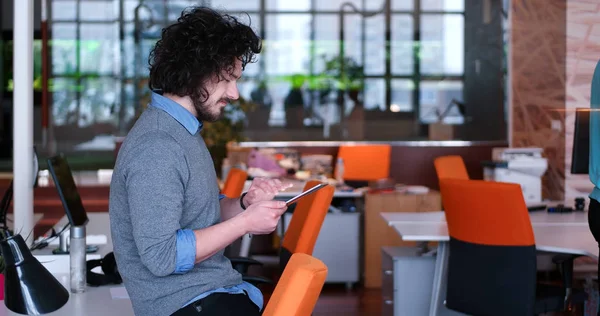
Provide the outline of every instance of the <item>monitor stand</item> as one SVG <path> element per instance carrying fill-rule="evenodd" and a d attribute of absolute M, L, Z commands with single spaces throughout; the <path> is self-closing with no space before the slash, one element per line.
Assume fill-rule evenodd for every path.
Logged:
<path fill-rule="evenodd" d="M 100 248 L 96 245 L 87 245 L 86 248 L 86 253 L 96 253 L 99 249 Z M 56 249 L 53 249 L 52 253 L 56 255 L 60 255 L 69 254 L 69 249 L 65 250 L 58 248 L 54 248 Z"/>
<path fill-rule="evenodd" d="M 56 255 L 60 255 L 69 254 L 68 236 L 64 231 L 59 237 L 59 248 L 53 249 L 52 253 Z M 98 251 L 99 247 L 96 245 L 86 245 L 86 253 L 94 253 Z"/>

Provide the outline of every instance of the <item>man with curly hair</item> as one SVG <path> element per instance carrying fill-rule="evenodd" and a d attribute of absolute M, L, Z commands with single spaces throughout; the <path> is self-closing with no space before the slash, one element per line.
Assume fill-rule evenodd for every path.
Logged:
<path fill-rule="evenodd" d="M 244 281 L 223 253 L 225 247 L 246 234 L 268 234 L 274 230 L 281 215 L 286 209 L 285 202 L 273 200 L 276 193 L 288 187 L 277 180 L 255 179 L 241 198 L 233 199 L 220 195 L 212 159 L 200 134 L 202 122 L 219 120 L 228 101 L 239 97 L 236 82 L 240 77 L 244 68 L 261 51 L 261 41 L 252 29 L 231 16 L 202 7 L 195 7 L 184 11 L 176 23 L 165 28 L 149 57 L 150 71 L 149 87 L 153 91 L 150 104 L 131 129 L 119 151 L 111 182 L 109 208 L 114 252 L 118 268 L 130 297 L 136 315 L 259 315 L 263 304 L 262 292 Z"/>

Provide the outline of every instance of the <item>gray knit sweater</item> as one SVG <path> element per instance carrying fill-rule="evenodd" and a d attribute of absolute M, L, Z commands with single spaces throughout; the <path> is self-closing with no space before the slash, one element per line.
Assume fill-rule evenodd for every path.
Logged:
<path fill-rule="evenodd" d="M 229 260 L 224 256 L 222 251 L 194 266 L 192 270 L 184 274 L 173 274 L 176 266 L 176 233 L 178 229 L 199 229 L 214 225 L 220 221 L 219 191 L 212 159 L 199 132 L 192 135 L 170 115 L 159 109 L 150 106 L 141 116 L 129 133 L 119 151 L 111 182 L 109 208 L 113 245 L 117 264 L 132 302 L 135 314 L 144 316 L 161 315 L 170 315 L 199 294 L 217 288 L 242 283 L 241 275 L 233 269 Z"/>

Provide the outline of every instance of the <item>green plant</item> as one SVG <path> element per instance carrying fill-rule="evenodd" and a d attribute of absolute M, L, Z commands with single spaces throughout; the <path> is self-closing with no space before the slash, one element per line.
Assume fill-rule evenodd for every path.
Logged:
<path fill-rule="evenodd" d="M 324 56 L 323 57 L 325 64 L 325 69 L 324 74 L 331 78 L 334 81 L 336 89 L 344 91 L 351 91 L 362 90 L 364 83 L 364 66 L 360 65 L 351 57 L 344 57 L 342 60 L 341 56 L 335 56 L 329 59 Z"/>

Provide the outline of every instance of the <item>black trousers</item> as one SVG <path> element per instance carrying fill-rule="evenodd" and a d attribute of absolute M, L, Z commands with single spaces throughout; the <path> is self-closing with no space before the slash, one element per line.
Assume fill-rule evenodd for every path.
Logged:
<path fill-rule="evenodd" d="M 590 230 L 595 239 L 599 244 L 599 252 L 600 250 L 600 203 L 594 199 L 590 197 L 590 203 L 588 211 L 588 221 Z M 598 280 L 600 281 L 600 259 L 598 265 L 598 276 L 599 276 Z M 597 315 L 600 316 L 600 311 Z"/>
<path fill-rule="evenodd" d="M 172 316 L 220 316 L 259 316 L 260 314 L 259 309 L 250 299 L 247 295 L 243 294 L 214 293 L 200 300 L 194 302 L 180 309 L 171 315 Z"/>

